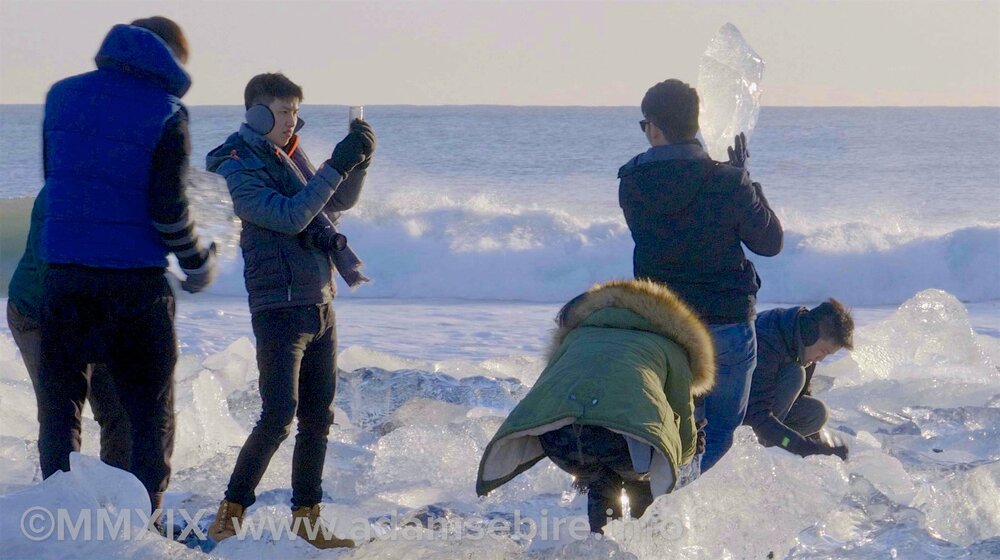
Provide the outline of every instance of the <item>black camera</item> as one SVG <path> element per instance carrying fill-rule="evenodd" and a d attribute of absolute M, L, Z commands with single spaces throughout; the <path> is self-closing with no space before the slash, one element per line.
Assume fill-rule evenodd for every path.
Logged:
<path fill-rule="evenodd" d="M 321 211 L 306 228 L 302 235 L 306 241 L 312 245 L 327 252 L 342 251 L 347 247 L 347 238 L 336 230 L 334 223 L 325 213 Z"/>

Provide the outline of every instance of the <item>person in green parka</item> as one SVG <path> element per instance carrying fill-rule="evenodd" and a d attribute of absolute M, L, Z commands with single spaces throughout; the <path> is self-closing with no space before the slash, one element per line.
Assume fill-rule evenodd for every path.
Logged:
<path fill-rule="evenodd" d="M 598 285 L 567 303 L 559 313 L 545 369 L 527 395 L 510 413 L 484 451 L 477 478 L 477 494 L 484 496 L 546 457 L 576 478 L 574 485 L 588 494 L 588 515 L 591 531 L 601 533 L 608 519 L 622 516 L 620 493 L 625 489 L 633 516 L 640 517 L 656 496 L 674 490 L 678 479 L 678 468 L 692 460 L 700 441 L 694 417 L 693 398 L 708 393 L 715 382 L 715 358 L 711 335 L 696 314 L 665 286 L 648 280 L 617 280 Z"/>

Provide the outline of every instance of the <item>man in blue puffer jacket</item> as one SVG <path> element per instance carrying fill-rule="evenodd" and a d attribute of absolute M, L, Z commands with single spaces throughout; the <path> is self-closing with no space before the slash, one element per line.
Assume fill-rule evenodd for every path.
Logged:
<path fill-rule="evenodd" d="M 155 511 L 169 480 L 173 437 L 172 383 L 178 348 L 173 325 L 174 297 L 165 277 L 166 255 L 173 251 L 187 276 L 181 287 L 193 294 L 208 285 L 214 276 L 214 245 L 203 248 L 189 214 L 184 182 L 190 148 L 186 110 L 180 100 L 190 86 L 190 78 L 182 66 L 187 57 L 187 42 L 176 23 L 160 16 L 112 27 L 95 58 L 97 70 L 56 82 L 47 95 L 44 120 L 43 157 L 47 202 L 41 235 L 40 256 L 45 263 L 40 315 L 41 357 L 38 388 L 40 461 L 43 477 L 69 468 L 69 453 L 80 449 L 81 412 L 87 391 L 86 364 L 107 363 L 131 424 L 132 447 L 130 469 L 148 490 Z"/>

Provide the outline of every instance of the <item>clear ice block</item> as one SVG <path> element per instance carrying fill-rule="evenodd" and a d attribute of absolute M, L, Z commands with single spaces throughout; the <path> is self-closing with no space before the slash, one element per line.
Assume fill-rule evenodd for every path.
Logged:
<path fill-rule="evenodd" d="M 746 41 L 738 29 L 732 23 L 726 23 L 711 40 L 700 63 L 697 87 L 700 99 L 700 112 L 699 119 L 701 134 L 711 158 L 721 161 L 728 160 L 727 148 L 733 144 L 734 137 L 743 131 L 749 141 L 756 123 L 760 106 L 761 83 L 764 70 L 764 61 Z"/>

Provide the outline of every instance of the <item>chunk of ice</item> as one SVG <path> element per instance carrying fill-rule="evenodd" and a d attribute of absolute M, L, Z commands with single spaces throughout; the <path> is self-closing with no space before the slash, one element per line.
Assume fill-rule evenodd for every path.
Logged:
<path fill-rule="evenodd" d="M 701 61 L 697 85 L 700 101 L 699 125 L 707 150 L 713 159 L 724 161 L 728 159 L 727 148 L 733 144 L 734 137 L 743 131 L 749 141 L 756 123 L 760 107 L 761 83 L 764 70 L 764 61 L 746 41 L 738 29 L 732 23 L 726 23 L 710 41 Z"/>
<path fill-rule="evenodd" d="M 837 378 L 836 385 L 847 385 L 881 379 L 898 381 L 941 377 L 943 371 L 951 381 L 967 380 L 979 383 L 1000 380 L 1000 372 L 982 346 L 979 338 L 973 331 L 967 311 L 961 302 L 951 294 L 940 290 L 929 289 L 920 292 L 900 306 L 895 313 L 883 321 L 859 330 L 856 335 L 855 348 L 849 357 L 833 365 L 828 373 Z"/>

